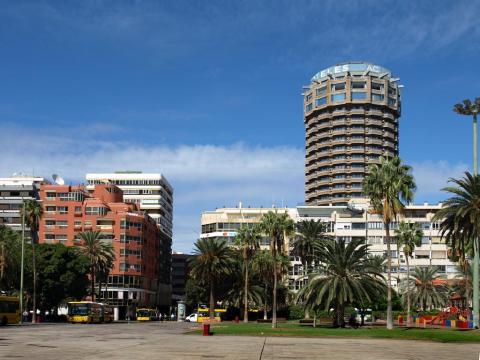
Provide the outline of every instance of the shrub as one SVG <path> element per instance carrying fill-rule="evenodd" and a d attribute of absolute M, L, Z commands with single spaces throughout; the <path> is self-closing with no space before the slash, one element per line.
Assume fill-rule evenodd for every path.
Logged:
<path fill-rule="evenodd" d="M 304 308 L 299 305 L 291 305 L 288 307 L 288 311 L 287 318 L 290 320 L 294 320 L 303 319 L 304 317 Z"/>

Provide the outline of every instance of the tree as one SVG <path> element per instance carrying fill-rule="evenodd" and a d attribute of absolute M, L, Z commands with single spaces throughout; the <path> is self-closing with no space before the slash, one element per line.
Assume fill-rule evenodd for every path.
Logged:
<path fill-rule="evenodd" d="M 440 233 L 450 247 L 449 252 L 451 258 L 457 260 L 462 268 L 469 269 L 467 257 L 469 256 L 473 257 L 475 253 L 474 247 L 478 247 L 477 242 L 480 235 L 480 209 L 478 205 L 480 202 L 480 176 L 471 174 L 467 171 L 462 179 L 449 179 L 449 182 L 455 185 L 446 187 L 442 190 L 450 194 L 450 198 L 443 202 L 443 206 L 435 215 L 434 220 L 440 221 Z M 467 278 L 465 283 L 467 288 L 471 282 Z M 476 286 L 475 281 L 473 281 L 473 286 Z M 474 314 L 474 319 L 476 318 L 476 314 Z"/>
<path fill-rule="evenodd" d="M 280 214 L 276 211 L 269 211 L 268 213 L 263 215 L 259 224 L 261 231 L 270 238 L 270 249 L 273 259 L 277 259 L 277 249 L 281 254 L 284 247 L 285 240 L 294 233 L 294 223 L 292 219 L 290 219 L 287 213 L 282 213 Z M 276 267 L 277 271 L 272 272 L 274 276 L 273 283 L 273 292 L 272 315 L 272 328 L 277 327 L 277 294 L 278 272 L 278 268 Z"/>
<path fill-rule="evenodd" d="M 319 255 L 320 267 L 318 272 L 310 276 L 308 284 L 299 291 L 297 298 L 303 300 L 306 308 L 314 311 L 321 307 L 327 312 L 332 306 L 335 310 L 334 327 L 344 326 L 344 315 L 346 306 L 350 304 L 371 302 L 385 291 L 385 283 L 380 269 L 372 266 L 372 262 L 368 256 L 369 245 L 363 243 L 362 239 L 355 239 L 347 244 L 344 239 L 325 241 L 323 248 L 319 248 Z"/>
<path fill-rule="evenodd" d="M 273 289 L 273 272 L 275 267 L 272 255 L 270 251 L 266 250 L 261 250 L 255 254 L 252 263 L 252 268 L 255 273 L 263 280 L 264 286 L 264 299 L 263 303 L 264 311 L 264 319 L 267 320 L 268 288 Z"/>
<path fill-rule="evenodd" d="M 41 244 L 37 246 L 37 258 L 38 280 L 39 310 L 50 311 L 66 300 L 80 300 L 85 294 L 88 287 L 88 279 L 87 275 L 89 268 L 89 263 L 87 258 L 79 253 L 75 248 L 67 247 L 62 244 Z"/>
<path fill-rule="evenodd" d="M 247 266 L 252 267 L 252 263 L 243 261 L 243 254 L 239 254 L 233 257 L 233 259 L 230 273 L 227 276 L 224 281 L 229 285 L 224 298 L 232 305 L 241 308 L 242 303 L 257 305 L 261 304 L 262 300 L 263 289 L 259 284 L 259 279 L 253 276 L 254 272 L 252 271 L 245 271 L 244 267 Z M 248 317 L 248 306 L 243 318 Z M 248 282 L 245 281 L 245 276 L 249 276 L 250 278 Z M 249 288 L 244 288 L 246 283 Z"/>
<path fill-rule="evenodd" d="M 409 279 L 409 287 L 413 288 L 412 295 L 412 302 L 416 304 L 423 310 L 443 307 L 447 301 L 447 289 L 445 285 L 438 281 L 440 278 L 437 267 L 432 266 L 426 267 L 415 267 L 413 273 Z"/>
<path fill-rule="evenodd" d="M 32 255 L 32 267 L 33 295 L 32 299 L 33 307 L 32 322 L 35 323 L 36 321 L 36 314 L 37 308 L 36 304 L 37 298 L 36 288 L 37 282 L 36 259 L 35 251 L 35 247 L 38 242 L 38 232 L 40 219 L 43 213 L 43 208 L 37 201 L 33 200 L 28 200 L 23 203 L 21 210 L 21 214 L 25 219 L 26 224 L 30 230 L 31 245 Z"/>
<path fill-rule="evenodd" d="M 410 277 L 410 271 L 409 260 L 412 256 L 416 246 L 421 246 L 421 241 L 423 236 L 423 232 L 418 223 L 409 223 L 401 221 L 395 231 L 398 246 L 397 247 L 398 252 L 400 253 L 400 247 L 403 247 L 403 252 L 406 260 L 407 272 L 407 285 L 406 289 L 407 309 L 407 326 L 411 325 L 410 324 L 410 288 L 408 285 L 408 280 Z"/>
<path fill-rule="evenodd" d="M 19 283 L 21 248 L 21 240 L 19 234 L 6 225 L 1 224 L 0 227 L 0 288 L 9 292 L 16 292 Z"/>
<path fill-rule="evenodd" d="M 297 234 L 292 244 L 292 254 L 300 257 L 303 266 L 304 276 L 307 276 L 309 272 L 309 268 L 316 259 L 315 250 L 322 242 L 331 238 L 330 236 L 326 235 L 327 230 L 325 224 L 319 220 L 317 221 L 312 219 L 310 220 L 302 221 L 297 224 Z M 305 310 L 305 318 L 309 319 L 309 314 L 308 310 Z"/>
<path fill-rule="evenodd" d="M 92 302 L 95 298 L 95 278 L 99 268 L 107 264 L 113 264 L 115 257 L 113 246 L 109 243 L 102 240 L 103 234 L 99 231 L 89 231 L 77 234 L 82 241 L 79 248 L 81 254 L 82 254 L 88 259 L 90 270 L 91 292 Z"/>
<path fill-rule="evenodd" d="M 195 257 L 191 259 L 190 265 L 191 267 L 191 273 L 197 280 L 205 282 L 209 287 L 209 305 L 210 319 L 214 319 L 215 297 L 215 284 L 222 276 L 231 272 L 232 262 L 232 253 L 226 241 L 215 238 L 204 238 L 199 240 L 194 244 L 195 246 L 194 253 Z"/>
<path fill-rule="evenodd" d="M 277 268 L 277 277 L 288 271 L 289 263 L 288 257 L 284 255 L 277 255 L 277 263 L 275 267 L 273 255 L 269 250 L 259 250 L 252 259 L 252 271 L 262 280 L 263 284 L 264 298 L 263 296 L 264 317 L 265 321 L 267 318 L 268 304 L 272 297 L 268 295 L 268 290 L 273 289 L 274 275 L 274 269 Z"/>
<path fill-rule="evenodd" d="M 242 252 L 243 262 L 243 268 L 244 274 L 242 277 L 244 280 L 244 287 L 243 294 L 244 298 L 243 302 L 244 308 L 244 322 L 248 322 L 248 303 L 249 279 L 250 259 L 254 253 L 259 247 L 259 242 L 261 238 L 258 227 L 256 226 L 251 227 L 243 226 L 237 231 L 236 241 Z"/>
<path fill-rule="evenodd" d="M 315 250 L 321 243 L 321 242 L 332 238 L 326 234 L 327 233 L 326 224 L 319 220 L 317 221 L 312 219 L 312 220 L 301 221 L 297 225 L 297 234 L 292 244 L 292 254 L 299 256 L 302 262 L 304 269 L 304 275 L 308 275 L 308 267 L 312 264 L 315 259 Z"/>
<path fill-rule="evenodd" d="M 396 157 L 389 159 L 380 157 L 380 163 L 370 166 L 368 173 L 363 182 L 363 191 L 369 198 L 374 212 L 381 215 L 386 234 L 387 250 L 387 329 L 393 329 L 392 306 L 391 264 L 391 248 L 390 225 L 404 209 L 405 203 L 413 201 L 413 194 L 416 187 L 413 176 L 410 173 L 412 168 L 403 164 L 400 158 Z"/>

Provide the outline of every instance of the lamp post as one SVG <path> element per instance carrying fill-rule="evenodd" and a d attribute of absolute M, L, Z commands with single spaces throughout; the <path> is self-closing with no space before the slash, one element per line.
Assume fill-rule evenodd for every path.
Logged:
<path fill-rule="evenodd" d="M 477 119 L 477 115 L 480 109 L 480 97 L 477 97 L 473 103 L 468 99 L 463 101 L 463 104 L 457 104 L 453 107 L 455 112 L 461 115 L 473 116 L 473 172 L 474 176 L 478 176 L 478 137 L 477 133 L 478 129 Z M 478 238 L 474 239 L 473 279 L 473 319 L 474 325 L 477 329 L 479 326 L 479 265 L 480 261 L 479 257 Z"/>
<path fill-rule="evenodd" d="M 21 242 L 22 240 L 21 247 L 21 264 L 20 285 L 19 303 L 20 307 L 20 323 L 23 323 L 23 315 L 24 309 L 23 298 L 24 276 L 24 256 L 25 248 L 24 250 L 25 240 L 25 218 L 24 203 L 22 199 L 21 215 L 22 219 L 22 229 Z"/>

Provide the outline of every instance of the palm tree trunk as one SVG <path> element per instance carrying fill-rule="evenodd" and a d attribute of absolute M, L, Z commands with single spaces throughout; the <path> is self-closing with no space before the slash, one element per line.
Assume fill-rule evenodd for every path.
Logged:
<path fill-rule="evenodd" d="M 35 242 L 34 236 L 33 232 L 31 236 L 32 252 L 32 262 L 33 282 L 33 295 L 32 304 L 33 308 L 32 317 L 32 323 L 36 323 L 36 310 L 37 312 L 36 301 L 37 296 L 36 293 L 36 288 L 37 276 L 36 271 L 35 246 Z"/>
<path fill-rule="evenodd" d="M 309 310 L 310 309 L 306 308 L 304 314 L 304 318 L 306 319 L 310 319 Z M 305 260 L 304 267 L 304 276 L 308 276 L 307 262 Z"/>
<path fill-rule="evenodd" d="M 387 329 L 393 329 L 392 306 L 392 299 L 391 276 L 391 252 L 390 235 L 389 222 L 385 221 L 384 224 L 386 233 L 387 249 Z"/>
<path fill-rule="evenodd" d="M 267 286 L 265 286 L 265 292 L 264 297 L 265 295 L 264 306 L 264 320 L 267 320 L 268 316 L 267 318 Z"/>
<path fill-rule="evenodd" d="M 407 326 L 410 326 L 411 321 L 410 318 L 411 308 L 410 310 L 411 305 L 410 294 L 410 276 L 409 261 L 409 257 L 407 254 L 406 258 L 407 272 Z"/>
<path fill-rule="evenodd" d="M 397 245 L 397 288 L 399 287 L 400 281 L 400 246 Z"/>
<path fill-rule="evenodd" d="M 214 318 L 214 310 L 215 306 L 214 295 L 214 284 L 212 278 L 210 281 L 210 289 L 209 308 L 209 316 L 212 321 Z"/>
<path fill-rule="evenodd" d="M 272 328 L 275 328 L 277 325 L 277 312 L 276 314 L 277 306 L 277 268 L 276 247 L 276 238 L 274 241 L 273 247 L 273 251 L 274 271 L 274 276 L 273 293 L 272 314 Z"/>
<path fill-rule="evenodd" d="M 95 266 L 92 266 L 91 269 L 91 300 L 94 301 L 95 301 L 95 290 L 94 286 L 95 282 Z"/>
<path fill-rule="evenodd" d="M 244 322 L 247 323 L 248 323 L 248 261 L 246 258 L 244 262 L 245 266 L 245 275 L 244 294 Z"/>

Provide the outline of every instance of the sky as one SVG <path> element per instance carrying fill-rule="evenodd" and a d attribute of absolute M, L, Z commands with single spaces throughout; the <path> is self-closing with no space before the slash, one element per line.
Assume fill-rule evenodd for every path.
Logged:
<path fill-rule="evenodd" d="M 304 201 L 304 132 L 301 90 L 315 73 L 336 63 L 354 60 L 370 61 L 390 69 L 404 86 L 400 134 L 400 156 L 412 168 L 418 187 L 415 203 L 434 203 L 446 198 L 441 190 L 450 179 L 471 168 L 472 158 L 471 118 L 456 115 L 452 110 L 454 103 L 480 96 L 480 0 L 422 1 L 281 1 L 224 1 L 111 1 L 93 0 L 71 1 L 19 1 L 2 2 L 0 12 L 0 176 L 10 176 L 13 172 L 46 176 L 57 173 L 73 184 L 84 182 L 86 173 L 125 170 L 162 173 L 174 187 L 174 250 L 189 252 L 199 235 L 201 212 L 235 205 L 241 200 L 244 206 L 294 206 Z"/>

